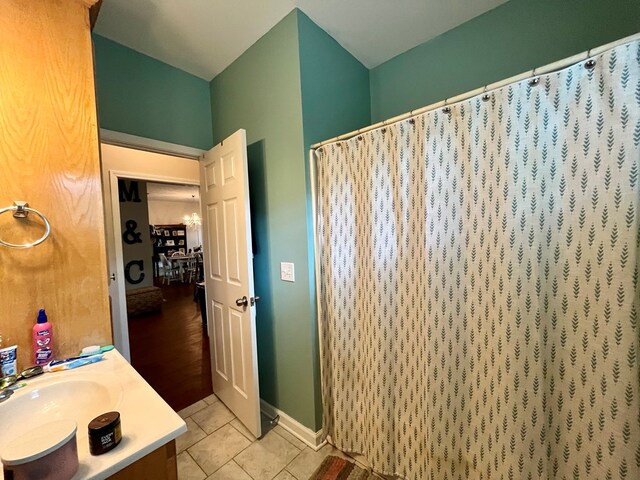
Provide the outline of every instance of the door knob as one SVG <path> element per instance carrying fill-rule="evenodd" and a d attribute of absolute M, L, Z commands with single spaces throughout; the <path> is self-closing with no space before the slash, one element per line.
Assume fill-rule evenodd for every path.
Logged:
<path fill-rule="evenodd" d="M 249 301 L 246 296 L 244 296 L 240 299 L 236 299 L 235 304 L 236 302 L 236 306 L 245 308 L 249 305 Z"/>
<path fill-rule="evenodd" d="M 260 297 L 259 296 L 255 296 L 250 298 L 250 302 L 251 306 L 254 306 L 260 299 Z"/>

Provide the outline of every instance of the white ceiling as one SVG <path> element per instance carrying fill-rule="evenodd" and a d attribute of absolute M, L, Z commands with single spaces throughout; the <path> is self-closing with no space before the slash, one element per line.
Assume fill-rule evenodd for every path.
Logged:
<path fill-rule="evenodd" d="M 147 182 L 147 198 L 151 200 L 171 201 L 190 202 L 199 202 L 199 186 L 169 184 L 163 183 L 155 183 Z"/>
<path fill-rule="evenodd" d="M 131 48 L 210 81 L 297 6 L 368 68 L 374 67 L 503 3 L 508 0 L 230 0 L 104 0 L 95 30 L 99 34 Z"/>

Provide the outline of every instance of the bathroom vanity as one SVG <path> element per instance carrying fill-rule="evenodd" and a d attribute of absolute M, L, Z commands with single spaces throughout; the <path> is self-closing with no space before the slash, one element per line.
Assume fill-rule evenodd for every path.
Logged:
<path fill-rule="evenodd" d="M 74 479 L 173 479 L 177 478 L 175 438 L 187 431 L 186 423 L 175 413 L 116 350 L 104 354 L 103 361 L 71 370 L 45 374 L 29 380 L 27 386 L 16 391 L 13 396 L 0 405 L 0 416 L 3 426 L 0 432 L 0 456 L 2 445 L 24 432 L 55 420 L 72 419 L 77 422 L 77 442 L 80 467 Z M 87 425 L 94 417 L 109 411 L 119 411 L 121 420 L 122 441 L 116 448 L 102 455 L 94 456 L 90 455 Z"/>
<path fill-rule="evenodd" d="M 177 466 L 175 440 L 157 449 L 129 466 L 109 477 L 112 480 L 177 480 Z"/>

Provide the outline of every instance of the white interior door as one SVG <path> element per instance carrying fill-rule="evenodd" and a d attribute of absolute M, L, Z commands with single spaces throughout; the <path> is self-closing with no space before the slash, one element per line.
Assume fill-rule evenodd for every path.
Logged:
<path fill-rule="evenodd" d="M 256 339 L 253 264 L 247 163 L 246 132 L 242 128 L 205 154 L 201 169 L 205 275 L 208 321 L 214 392 L 257 438 L 261 436 L 260 409 Z"/>

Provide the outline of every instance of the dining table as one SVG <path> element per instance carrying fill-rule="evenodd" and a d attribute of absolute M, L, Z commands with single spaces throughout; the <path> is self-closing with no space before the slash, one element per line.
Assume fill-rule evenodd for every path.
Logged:
<path fill-rule="evenodd" d="M 190 255 L 179 255 L 167 256 L 167 261 L 171 262 L 172 266 L 177 266 L 179 269 L 180 275 L 183 282 L 185 281 L 186 268 L 189 261 L 199 258 L 197 254 L 192 254 Z"/>

